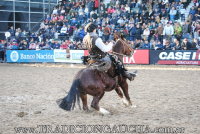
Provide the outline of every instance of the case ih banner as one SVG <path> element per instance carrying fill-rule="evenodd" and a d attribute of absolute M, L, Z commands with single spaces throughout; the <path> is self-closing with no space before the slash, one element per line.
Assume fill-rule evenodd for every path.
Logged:
<path fill-rule="evenodd" d="M 200 50 L 194 51 L 196 50 L 178 50 L 180 51 L 176 50 L 177 51 L 169 50 L 164 51 L 156 50 L 151 50 L 150 53 L 150 64 L 167 64 L 174 65 L 172 64 L 177 65 L 200 65 Z"/>

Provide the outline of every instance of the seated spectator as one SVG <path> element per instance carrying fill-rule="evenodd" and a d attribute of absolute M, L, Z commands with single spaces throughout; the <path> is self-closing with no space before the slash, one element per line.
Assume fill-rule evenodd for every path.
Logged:
<path fill-rule="evenodd" d="M 53 48 L 54 49 L 60 49 L 60 42 L 59 44 L 58 40 L 56 40 L 54 45 Z"/>
<path fill-rule="evenodd" d="M 136 39 L 136 41 L 133 47 L 135 49 L 137 49 L 141 47 L 141 43 L 142 43 L 141 39 Z"/>
<path fill-rule="evenodd" d="M 64 43 L 63 41 L 60 47 L 62 49 L 68 49 L 69 47 L 67 46 L 71 43 L 70 42 L 69 40 L 65 40 Z"/>
<path fill-rule="evenodd" d="M 192 48 L 190 49 L 195 50 L 199 50 L 200 48 L 200 41 L 199 43 L 198 39 L 194 38 L 192 42 Z"/>
<path fill-rule="evenodd" d="M 36 42 L 32 41 L 34 42 L 30 42 L 29 47 L 28 49 L 31 50 L 36 50 L 36 44 L 37 46 Z"/>
<path fill-rule="evenodd" d="M 157 41 L 156 45 L 155 46 L 155 50 L 163 50 L 164 48 L 163 43 L 162 45 L 161 41 Z"/>
<path fill-rule="evenodd" d="M 19 50 L 27 50 L 28 48 L 28 44 L 26 40 L 22 40 L 19 44 Z"/>
<path fill-rule="evenodd" d="M 164 50 L 172 50 L 172 48 L 170 44 L 170 41 L 165 39 L 163 42 Z"/>
<path fill-rule="evenodd" d="M 150 49 L 150 45 L 148 41 L 149 40 L 145 40 L 144 42 L 140 47 L 140 49 Z"/>
<path fill-rule="evenodd" d="M 172 46 L 172 50 L 181 50 L 181 45 L 178 39 L 175 38 L 173 41 L 172 45 L 170 46 Z"/>
<path fill-rule="evenodd" d="M 10 43 L 9 45 L 8 43 L 8 49 L 15 50 L 17 50 L 19 48 L 19 44 L 18 44 L 16 39 L 13 39 Z"/>
<path fill-rule="evenodd" d="M 75 42 L 71 42 L 69 45 L 69 49 L 72 50 L 77 49 L 77 46 Z"/>
<path fill-rule="evenodd" d="M 51 50 L 51 46 L 47 43 L 44 44 L 46 45 L 42 47 L 41 50 Z"/>
<path fill-rule="evenodd" d="M 181 44 L 182 51 L 183 50 L 191 50 L 192 46 L 192 45 L 188 40 L 187 38 L 184 38 Z"/>

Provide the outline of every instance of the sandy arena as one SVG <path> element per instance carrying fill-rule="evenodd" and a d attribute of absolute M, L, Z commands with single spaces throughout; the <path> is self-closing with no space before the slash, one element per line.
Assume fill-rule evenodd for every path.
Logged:
<path fill-rule="evenodd" d="M 0 112 L 0 134 L 16 134 L 17 127 L 30 127 L 34 128 L 38 125 L 42 125 L 44 129 L 36 129 L 43 133 L 47 133 L 44 125 L 50 125 L 53 129 L 57 126 L 66 125 L 108 125 L 112 126 L 124 124 L 128 126 L 141 125 L 148 125 L 151 129 L 167 127 L 184 128 L 184 134 L 200 134 L 200 90 L 199 86 L 200 80 L 200 66 L 152 66 L 139 65 L 129 66 L 129 70 L 138 70 L 138 76 L 133 82 L 129 82 L 129 93 L 133 103 L 138 107 L 125 107 L 122 103 L 115 91 L 107 92 L 100 102 L 100 106 L 111 112 L 111 115 L 102 115 L 92 110 L 88 113 L 78 109 L 68 112 L 57 107 L 56 100 L 65 96 L 71 85 L 74 75 L 84 66 L 57 64 L 6 64 L 0 63 Z M 142 126 L 138 126 L 137 130 L 138 134 Z M 121 131 L 117 133 L 130 133 L 127 131 Z M 89 96 L 89 105 L 92 98 Z M 56 132 L 60 134 L 62 132 Z"/>

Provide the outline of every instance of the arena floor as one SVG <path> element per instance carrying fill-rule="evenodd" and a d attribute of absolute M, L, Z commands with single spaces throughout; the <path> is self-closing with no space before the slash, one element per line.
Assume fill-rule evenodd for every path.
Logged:
<path fill-rule="evenodd" d="M 129 93 L 132 100 L 137 107 L 125 107 L 121 102 L 115 91 L 107 92 L 101 101 L 100 106 L 110 111 L 111 115 L 102 115 L 92 110 L 87 113 L 79 109 L 69 112 L 65 111 L 57 107 L 56 100 L 65 96 L 69 89 L 73 79 L 73 75 L 84 66 L 73 65 L 57 64 L 6 64 L 1 63 L 0 66 L 0 124 L 0 134 L 15 134 L 20 127 L 32 128 L 39 127 L 36 132 L 47 133 L 51 133 L 51 131 L 46 128 L 52 127 L 53 130 L 57 129 L 56 127 L 71 125 L 108 125 L 112 127 L 120 125 L 121 127 L 118 133 L 128 133 L 123 126 L 132 126 L 132 131 L 135 127 L 135 132 L 139 132 L 143 128 L 148 126 L 151 130 L 158 129 L 160 130 L 154 133 L 162 133 L 161 130 L 167 127 L 173 127 L 173 129 L 184 129 L 184 134 L 200 134 L 200 90 L 199 86 L 200 80 L 200 66 L 157 66 L 153 65 L 149 66 L 143 65 L 138 65 L 128 66 L 130 70 L 138 69 L 138 76 L 133 82 L 129 82 Z M 60 128 L 56 133 L 61 133 Z M 89 102 L 91 102 L 91 97 L 89 97 Z"/>

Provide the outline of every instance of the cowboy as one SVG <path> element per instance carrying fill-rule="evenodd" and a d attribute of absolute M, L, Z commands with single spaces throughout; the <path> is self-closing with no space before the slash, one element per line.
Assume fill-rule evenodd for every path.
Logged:
<path fill-rule="evenodd" d="M 111 56 L 113 55 L 109 54 L 107 53 L 112 51 L 113 43 L 113 42 L 108 43 L 110 44 L 105 45 L 102 40 L 102 39 L 98 37 L 97 32 L 96 34 L 97 26 L 95 24 L 91 23 L 90 23 L 85 26 L 85 30 L 87 33 L 83 40 L 84 45 L 86 45 L 86 47 L 88 50 L 91 57 L 95 57 L 97 59 L 108 59 L 106 58 Z M 113 58 L 116 66 L 116 71 L 118 75 L 121 75 L 127 78 L 131 81 L 135 79 L 134 78 L 136 75 L 136 73 L 131 73 L 126 70 L 123 64 L 119 59 L 120 58 L 116 58 L 118 56 L 114 56 L 115 58 Z"/>

